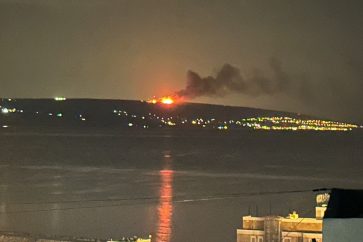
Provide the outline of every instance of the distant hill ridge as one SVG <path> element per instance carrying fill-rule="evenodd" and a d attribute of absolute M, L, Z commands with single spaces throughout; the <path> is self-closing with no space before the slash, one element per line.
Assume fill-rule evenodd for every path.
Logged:
<path fill-rule="evenodd" d="M 273 130 L 295 131 L 300 130 L 329 131 L 350 131 L 359 127 L 358 125 L 328 120 L 322 120 L 314 117 L 288 112 L 242 107 L 194 103 L 165 104 L 161 103 L 154 104 L 145 101 L 135 100 L 77 99 L 70 99 L 59 98 L 55 99 L 0 99 L 1 108 L 0 123 L 1 130 L 15 130 L 20 128 L 43 127 L 47 128 L 51 127 L 62 128 L 73 127 L 77 128 L 84 127 L 96 127 L 109 129 L 140 128 L 146 129 L 151 128 L 184 128 L 193 129 L 197 128 L 225 130 L 234 129 Z"/>
<path fill-rule="evenodd" d="M 42 113 L 57 112 L 74 115 L 81 114 L 86 114 L 94 116 L 107 116 L 111 114 L 113 110 L 122 110 L 139 115 L 144 115 L 150 113 L 156 114 L 162 116 L 176 116 L 188 118 L 204 118 L 227 119 L 237 119 L 262 116 L 284 116 L 304 118 L 311 118 L 310 116 L 287 112 L 245 107 L 229 106 L 209 104 L 191 103 L 182 103 L 169 106 L 162 104 L 153 104 L 137 100 L 123 100 L 101 99 L 69 99 L 62 101 L 57 101 L 53 99 L 10 99 L 1 99 L 1 106 L 9 108 L 15 108 L 18 110 L 23 110 L 23 115 L 32 114 L 38 112 Z"/>

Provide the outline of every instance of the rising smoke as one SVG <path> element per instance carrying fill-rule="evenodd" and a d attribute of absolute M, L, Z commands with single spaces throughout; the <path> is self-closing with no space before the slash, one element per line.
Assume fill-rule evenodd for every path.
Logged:
<path fill-rule="evenodd" d="M 269 77 L 259 70 L 254 70 L 251 75 L 247 76 L 242 75 L 239 69 L 229 64 L 225 64 L 214 78 L 213 76 L 202 77 L 197 73 L 193 71 L 189 71 L 187 75 L 187 83 L 185 88 L 175 93 L 177 96 L 184 97 L 188 99 L 191 99 L 203 96 L 216 97 L 222 97 L 231 93 L 238 93 L 252 96 L 267 95 L 272 95 L 289 89 L 290 85 L 290 79 L 287 73 L 282 68 L 281 62 L 279 60 L 272 58 L 269 63 L 272 72 Z"/>

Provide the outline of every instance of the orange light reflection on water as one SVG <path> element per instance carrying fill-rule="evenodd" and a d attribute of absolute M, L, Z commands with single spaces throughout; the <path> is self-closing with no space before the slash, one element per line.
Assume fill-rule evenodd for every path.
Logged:
<path fill-rule="evenodd" d="M 156 237 L 156 242 L 170 242 L 171 238 L 171 230 L 172 222 L 173 206 L 172 202 L 173 196 L 173 185 L 172 187 L 173 179 L 173 170 L 161 170 L 160 173 L 161 181 L 160 196 L 158 208 L 158 225 Z"/>

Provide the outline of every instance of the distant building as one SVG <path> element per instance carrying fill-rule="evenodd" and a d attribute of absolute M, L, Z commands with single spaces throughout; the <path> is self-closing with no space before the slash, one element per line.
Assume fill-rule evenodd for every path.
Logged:
<path fill-rule="evenodd" d="M 273 216 L 260 217 L 244 216 L 242 220 L 242 229 L 237 229 L 237 242 L 323 242 L 322 234 L 324 213 L 326 209 L 326 204 L 329 198 L 329 194 L 319 194 L 317 197 L 316 218 L 300 218 L 296 212 L 294 212 L 287 217 Z"/>
<path fill-rule="evenodd" d="M 363 190 L 352 190 L 336 189 L 332 189 L 328 206 L 324 219 L 323 233 L 324 235 L 324 242 L 354 242 L 363 241 Z"/>

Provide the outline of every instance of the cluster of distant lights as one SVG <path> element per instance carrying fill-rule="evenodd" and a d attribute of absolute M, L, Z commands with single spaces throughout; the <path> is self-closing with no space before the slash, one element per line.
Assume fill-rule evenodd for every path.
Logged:
<path fill-rule="evenodd" d="M 107 242 L 151 242 L 151 236 L 150 234 L 148 239 L 146 239 L 140 238 L 136 236 L 130 237 L 123 237 L 120 239 L 115 240 L 111 239 L 112 240 L 107 240 Z"/>
<path fill-rule="evenodd" d="M 128 118 L 127 127 L 140 127 L 146 129 L 151 127 L 149 121 L 156 123 L 153 127 L 172 127 L 176 126 L 181 127 L 185 126 L 223 130 L 234 129 L 240 127 L 254 130 L 277 131 L 306 131 L 310 130 L 315 131 L 350 131 L 359 128 L 363 128 L 363 126 L 359 126 L 355 124 L 340 122 L 315 119 L 301 119 L 284 116 L 276 117 L 259 117 L 243 118 L 239 120 L 217 120 L 214 118 L 197 118 L 189 119 L 177 117 L 165 117 L 150 113 L 146 115 L 138 115 L 130 113 L 125 110 L 121 110 L 113 109 L 113 114 L 121 118 Z M 157 99 L 155 98 L 146 102 L 154 104 L 160 103 L 166 105 L 170 105 L 174 103 L 173 99 L 169 97 L 165 97 Z M 14 113 L 23 113 L 24 110 L 0 106 L 2 114 L 6 115 Z M 63 113 L 55 113 L 49 112 L 47 116 L 54 116 L 59 118 L 63 118 Z M 86 121 L 86 117 L 82 114 L 79 114 L 77 118 L 82 121 Z M 55 97 L 54 101 L 64 101 L 67 99 L 63 97 Z M 2 128 L 8 128 L 9 126 L 3 123 Z M 8 99 L 9 103 L 13 99 Z M 34 113 L 39 115 L 39 112 Z"/>
<path fill-rule="evenodd" d="M 357 128 L 363 128 L 355 124 L 346 123 L 342 122 L 313 119 L 300 119 L 288 117 L 257 117 L 253 118 L 242 119 L 243 124 L 247 125 L 250 128 L 257 130 L 279 130 L 298 131 L 303 130 L 326 131 L 350 131 Z"/>
<path fill-rule="evenodd" d="M 11 108 L 5 107 L 0 106 L 1 112 L 1 113 L 5 115 L 15 113 L 24 113 L 24 110 L 22 109 Z M 63 116 L 63 112 L 62 114 L 61 112 L 55 113 L 50 112 L 46 114 L 51 117 L 54 116 L 60 118 L 64 117 Z M 68 100 L 64 97 L 55 97 L 54 100 L 57 101 L 63 101 Z M 78 116 L 81 121 L 86 121 L 86 119 L 82 114 L 78 115 Z M 0 126 L 3 128 L 9 128 L 9 125 L 4 124 Z M 38 110 L 34 113 L 37 115 L 41 114 L 40 113 Z M 7 99 L 8 102 L 12 102 L 13 100 L 9 98 L 10 99 Z"/>
<path fill-rule="evenodd" d="M 226 130 L 229 128 L 228 124 L 236 123 L 233 120 L 220 122 L 213 118 L 209 119 L 197 118 L 189 120 L 186 118 L 166 117 L 160 116 L 156 114 L 150 113 L 146 115 L 140 115 L 132 114 L 124 110 L 120 110 L 114 109 L 113 112 L 118 117 L 131 119 L 134 121 L 128 123 L 128 127 L 135 127 L 150 128 L 150 125 L 145 124 L 145 121 L 150 121 L 158 124 L 157 127 L 171 127 L 178 126 L 180 127 L 190 125 L 194 127 L 211 128 L 215 128 L 219 130 Z M 237 124 L 242 122 L 236 121 Z M 140 126 L 140 122 L 143 123 Z"/>
<path fill-rule="evenodd" d="M 203 128 L 211 128 L 221 130 L 226 130 L 241 127 L 255 130 L 278 131 L 306 131 L 310 130 L 315 131 L 350 131 L 359 128 L 363 128 L 363 126 L 359 126 L 354 124 L 332 121 L 313 119 L 302 119 L 287 117 L 258 117 L 246 118 L 239 120 L 233 120 L 221 121 L 214 118 L 209 119 L 197 118 L 191 119 L 159 116 L 156 114 L 148 113 L 148 117 L 131 114 L 124 110 L 112 110 L 118 116 L 130 117 L 135 119 L 139 118 L 143 120 L 157 121 L 160 124 L 159 127 L 172 126 L 178 126 L 180 127 L 188 125 Z M 140 126 L 144 128 L 149 128 L 149 125 L 137 125 L 137 120 L 133 122 L 128 123 L 129 127 Z"/>

